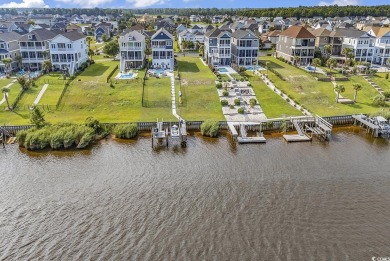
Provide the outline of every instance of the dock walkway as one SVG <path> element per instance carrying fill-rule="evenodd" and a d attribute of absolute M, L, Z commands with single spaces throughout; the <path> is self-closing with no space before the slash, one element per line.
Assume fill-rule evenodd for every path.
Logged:
<path fill-rule="evenodd" d="M 378 137 L 379 133 L 379 126 L 376 125 L 366 120 L 363 115 L 352 115 L 353 119 L 358 122 L 360 122 L 360 124 L 367 127 L 367 128 L 368 133 L 371 129 L 374 136 L 374 137 Z"/>

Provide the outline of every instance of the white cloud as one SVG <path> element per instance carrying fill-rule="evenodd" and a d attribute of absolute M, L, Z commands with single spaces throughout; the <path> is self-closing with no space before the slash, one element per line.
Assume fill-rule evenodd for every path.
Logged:
<path fill-rule="evenodd" d="M 23 1 L 19 3 L 15 2 L 10 2 L 5 4 L 1 4 L 0 7 L 1 8 L 46 8 L 50 7 L 46 4 L 45 4 L 44 0 L 21 0 Z"/>
<path fill-rule="evenodd" d="M 318 4 L 321 6 L 337 5 L 340 6 L 353 5 L 357 5 L 359 4 L 359 0 L 334 0 L 331 2 L 322 1 Z"/>
<path fill-rule="evenodd" d="M 69 3 L 75 5 L 77 5 L 81 7 L 88 8 L 98 7 L 107 3 L 109 3 L 113 1 L 114 0 L 55 0 L 58 2 Z"/>
<path fill-rule="evenodd" d="M 183 0 L 184 4 L 185 3 L 196 1 L 197 0 Z"/>
<path fill-rule="evenodd" d="M 165 0 L 127 0 L 127 2 L 132 4 L 134 8 L 141 8 L 150 6 L 158 4 L 164 4 L 165 2 Z"/>

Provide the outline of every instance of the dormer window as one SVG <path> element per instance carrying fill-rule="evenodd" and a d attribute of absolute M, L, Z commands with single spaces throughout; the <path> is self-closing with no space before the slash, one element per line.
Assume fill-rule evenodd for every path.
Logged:
<path fill-rule="evenodd" d="M 31 39 L 29 40 L 33 39 L 33 35 L 28 35 L 28 39 Z"/>

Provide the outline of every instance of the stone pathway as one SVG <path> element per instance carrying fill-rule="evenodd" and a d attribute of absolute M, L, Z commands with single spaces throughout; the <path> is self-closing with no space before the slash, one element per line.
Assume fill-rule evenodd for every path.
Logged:
<path fill-rule="evenodd" d="M 9 88 L 16 82 L 16 81 L 17 80 L 13 80 L 13 81 L 4 87 Z M 2 97 L 4 98 L 0 101 L 0 105 L 2 105 L 5 101 L 6 103 L 6 100 L 4 96 Z M 4 94 L 7 95 L 8 98 L 8 93 L 6 93 Z"/>
<path fill-rule="evenodd" d="M 308 109 L 303 108 L 293 100 L 290 98 L 275 86 L 266 76 L 261 73 L 257 71 L 254 73 L 259 76 L 269 88 L 277 94 L 281 96 L 284 100 L 292 106 L 301 111 L 306 115 L 311 116 L 313 115 L 307 110 Z M 288 102 L 287 100 L 288 98 Z"/>
<path fill-rule="evenodd" d="M 45 92 L 48 87 L 48 84 L 44 84 L 37 97 L 33 103 L 33 105 L 37 105 Z"/>
<path fill-rule="evenodd" d="M 173 73 L 170 77 L 171 79 L 171 89 L 172 105 L 172 114 L 179 120 L 181 120 L 180 116 L 177 114 L 176 105 L 176 101 L 175 84 L 175 78 Z"/>

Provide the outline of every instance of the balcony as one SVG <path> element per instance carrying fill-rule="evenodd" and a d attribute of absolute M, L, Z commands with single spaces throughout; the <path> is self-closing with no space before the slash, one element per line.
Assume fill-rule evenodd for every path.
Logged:
<path fill-rule="evenodd" d="M 380 43 L 376 45 L 379 47 L 390 47 L 390 43 Z"/>
<path fill-rule="evenodd" d="M 123 51 L 138 50 L 142 50 L 142 47 L 136 47 L 132 46 L 134 47 L 120 47 L 120 50 Z M 154 47 L 153 45 L 153 48 L 161 48 L 159 47 Z M 162 47 L 162 48 L 166 48 L 164 47 L 166 46 Z"/>
<path fill-rule="evenodd" d="M 231 47 L 231 44 L 218 44 L 219 47 Z"/>
<path fill-rule="evenodd" d="M 135 57 L 127 56 L 123 56 L 122 55 L 121 60 L 125 60 L 138 61 L 142 61 L 143 59 L 143 57 Z"/>
<path fill-rule="evenodd" d="M 52 59 L 51 61 L 54 63 L 67 63 L 75 61 L 72 59 L 67 60 L 69 59 Z"/>
<path fill-rule="evenodd" d="M 152 49 L 166 49 L 166 45 L 152 45 Z"/>
<path fill-rule="evenodd" d="M 48 49 L 44 46 L 20 46 L 20 50 L 45 50 Z"/>

